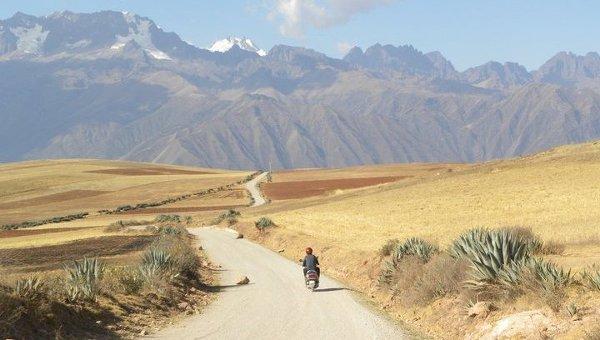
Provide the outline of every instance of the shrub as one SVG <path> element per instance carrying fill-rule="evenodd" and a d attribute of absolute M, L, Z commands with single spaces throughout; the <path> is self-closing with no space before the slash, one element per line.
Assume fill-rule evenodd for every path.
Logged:
<path fill-rule="evenodd" d="M 150 266 L 155 267 L 161 270 L 169 270 L 172 266 L 172 260 L 170 255 L 165 250 L 157 249 L 148 249 L 142 256 L 142 266 Z"/>
<path fill-rule="evenodd" d="M 392 253 L 392 261 L 398 261 L 406 256 L 416 256 L 424 262 L 428 262 L 431 256 L 439 252 L 439 249 L 435 246 L 424 240 L 419 238 L 410 238 L 403 243 L 396 246 Z"/>
<path fill-rule="evenodd" d="M 171 257 L 173 271 L 189 279 L 197 279 L 197 272 L 200 265 L 198 257 L 195 249 L 179 235 L 166 235 L 161 237 L 153 243 L 152 248 L 161 250 L 167 253 Z"/>
<path fill-rule="evenodd" d="M 160 223 L 169 223 L 167 222 L 176 223 L 180 223 L 181 221 L 181 217 L 178 215 L 160 215 L 155 218 L 155 222 Z"/>
<path fill-rule="evenodd" d="M 262 231 L 268 228 L 275 226 L 275 225 L 272 220 L 266 217 L 262 217 L 257 221 L 255 222 L 255 226 L 258 230 Z"/>
<path fill-rule="evenodd" d="M 185 234 L 185 230 L 182 228 L 175 226 L 161 226 L 155 229 L 155 233 L 163 235 L 180 235 Z"/>
<path fill-rule="evenodd" d="M 385 257 L 391 255 L 393 251 L 400 242 L 398 239 L 390 239 L 380 248 L 379 253 L 380 257 Z"/>
<path fill-rule="evenodd" d="M 381 284 L 390 284 L 398 271 L 403 259 L 407 257 L 414 257 L 424 263 L 428 262 L 431 257 L 439 252 L 437 247 L 419 238 L 411 238 L 402 243 L 397 242 L 391 253 L 391 258 L 387 260 L 382 264 L 382 268 L 380 273 L 379 282 Z M 392 243 L 389 240 L 388 243 Z"/>
<path fill-rule="evenodd" d="M 460 292 L 463 286 L 464 281 L 468 275 L 468 264 L 465 260 L 453 258 L 445 254 L 441 254 L 432 256 L 429 262 L 425 263 L 422 268 L 421 274 L 408 289 L 402 289 L 403 295 L 402 301 L 406 305 L 425 305 L 438 298 L 451 294 Z"/>
<path fill-rule="evenodd" d="M 65 266 L 65 270 L 67 274 L 66 284 L 67 296 L 68 300 L 73 302 L 75 301 L 82 300 L 95 301 L 99 292 L 100 285 L 99 285 L 102 275 L 104 267 L 102 263 L 96 258 L 92 259 L 85 258 L 80 261 L 75 261 L 71 267 Z"/>
<path fill-rule="evenodd" d="M 8 334 L 9 335 L 14 329 L 15 324 L 27 311 L 26 307 L 23 304 L 22 300 L 7 292 L 4 288 L 0 286 L 0 333 L 4 339 L 4 337 L 9 338 Z"/>
<path fill-rule="evenodd" d="M 139 292 L 143 285 L 144 281 L 140 274 L 139 270 L 124 266 L 117 266 L 115 267 L 106 268 L 103 276 L 102 287 L 104 291 L 128 294 L 135 294 Z"/>
<path fill-rule="evenodd" d="M 600 291 L 600 267 L 596 266 L 592 266 L 592 267 L 583 271 L 581 275 L 582 277 L 583 284 L 587 287 L 592 290 Z"/>
<path fill-rule="evenodd" d="M 20 298 L 31 301 L 34 301 L 45 295 L 46 290 L 43 281 L 38 277 L 29 277 L 29 278 L 18 280 L 15 285 L 14 292 L 15 295 Z"/>

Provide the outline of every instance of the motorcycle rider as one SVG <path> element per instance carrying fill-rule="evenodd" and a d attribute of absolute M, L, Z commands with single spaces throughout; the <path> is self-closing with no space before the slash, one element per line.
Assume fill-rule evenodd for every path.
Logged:
<path fill-rule="evenodd" d="M 320 277 L 320 269 L 318 259 L 314 254 L 313 256 L 313 250 L 311 247 L 307 247 L 305 253 L 306 251 L 306 255 L 302 263 L 304 276 L 306 280 L 306 277 L 307 271 L 311 270 L 315 270 L 316 271 L 318 276 Z"/>

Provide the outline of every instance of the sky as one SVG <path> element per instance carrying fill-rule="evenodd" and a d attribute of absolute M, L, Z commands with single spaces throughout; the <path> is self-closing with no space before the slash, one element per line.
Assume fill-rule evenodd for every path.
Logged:
<path fill-rule="evenodd" d="M 354 46 L 366 48 L 376 43 L 398 45 L 409 44 L 424 52 L 441 51 L 460 71 L 492 60 L 518 62 L 530 70 L 536 69 L 559 51 L 569 51 L 579 54 L 600 50 L 600 1 L 596 0 L 336 0 L 217 0 L 210 1 L 176 0 L 164 1 L 130 0 L 0 0 L 0 18 L 8 18 L 18 11 L 39 16 L 62 10 L 78 12 L 90 12 L 109 9 L 133 12 L 150 18 L 165 30 L 177 33 L 185 40 L 199 47 L 208 47 L 213 41 L 230 36 L 249 37 L 260 47 L 267 50 L 278 43 L 311 48 L 333 57 L 342 57 L 347 50 Z"/>

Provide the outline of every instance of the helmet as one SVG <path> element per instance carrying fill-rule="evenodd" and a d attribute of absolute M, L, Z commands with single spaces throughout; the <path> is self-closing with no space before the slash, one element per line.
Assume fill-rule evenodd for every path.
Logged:
<path fill-rule="evenodd" d="M 308 254 L 312 254 L 313 253 L 313 249 L 311 247 L 307 247 L 306 249 L 306 253 Z"/>

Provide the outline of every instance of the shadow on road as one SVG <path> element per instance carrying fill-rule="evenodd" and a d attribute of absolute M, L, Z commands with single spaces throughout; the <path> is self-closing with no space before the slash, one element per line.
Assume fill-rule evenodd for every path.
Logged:
<path fill-rule="evenodd" d="M 240 288 L 246 286 L 252 285 L 255 283 L 250 282 L 250 283 L 242 285 L 235 284 L 227 285 L 223 285 L 211 286 L 205 285 L 204 288 L 206 291 L 213 292 L 220 292 L 234 288 Z"/>
<path fill-rule="evenodd" d="M 313 291 L 315 292 L 330 292 L 344 290 L 349 290 L 349 289 L 341 287 L 336 287 L 338 288 L 324 288 L 320 289 L 318 288 Z"/>

